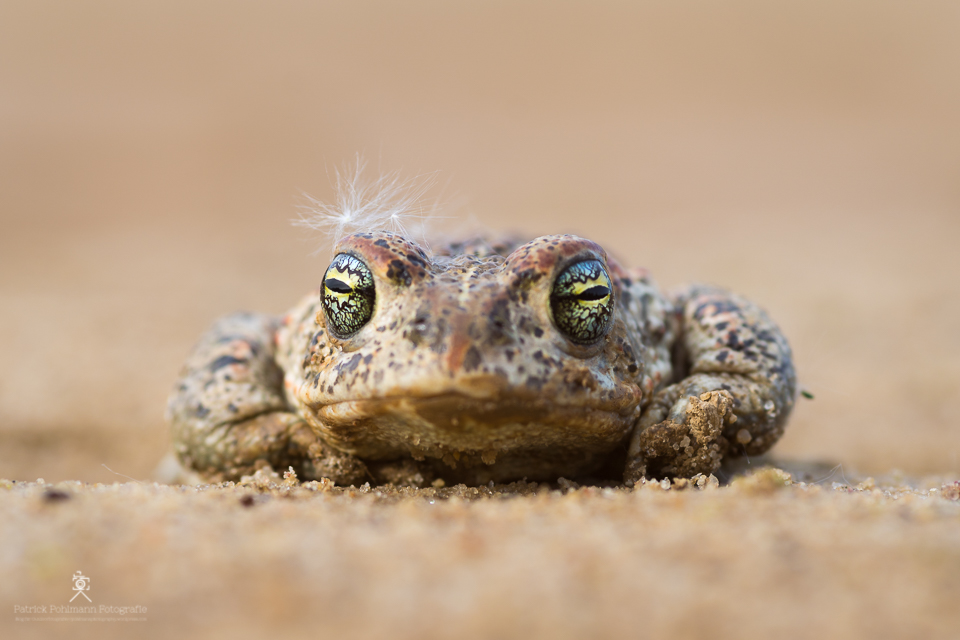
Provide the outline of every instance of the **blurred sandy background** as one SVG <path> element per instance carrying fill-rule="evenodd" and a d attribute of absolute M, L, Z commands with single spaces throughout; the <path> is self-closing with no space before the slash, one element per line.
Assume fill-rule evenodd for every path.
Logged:
<path fill-rule="evenodd" d="M 801 402 L 776 454 L 780 458 L 834 460 L 863 472 L 954 473 L 960 470 L 960 283 L 960 3 L 811 0 L 803 3 L 736 2 L 480 3 L 424 2 L 0 2 L 0 4 L 0 478 L 109 481 L 119 479 L 100 465 L 137 478 L 147 478 L 168 445 L 162 415 L 167 392 L 191 344 L 216 316 L 240 308 L 282 312 L 320 280 L 327 254 L 311 255 L 318 241 L 290 225 L 301 189 L 324 200 L 333 196 L 328 172 L 361 151 L 377 166 L 412 174 L 437 170 L 461 217 L 533 234 L 574 232 L 597 240 L 627 263 L 647 265 L 666 287 L 698 279 L 723 284 L 759 300 L 791 338 L 803 384 L 817 399 Z"/>

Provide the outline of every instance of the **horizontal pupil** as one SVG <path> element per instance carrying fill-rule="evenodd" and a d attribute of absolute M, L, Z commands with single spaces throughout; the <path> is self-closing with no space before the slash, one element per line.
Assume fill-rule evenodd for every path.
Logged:
<path fill-rule="evenodd" d="M 577 299 L 587 301 L 594 301 L 602 299 L 606 297 L 610 294 L 610 290 L 607 286 L 597 285 L 586 290 L 575 296 Z"/>
<path fill-rule="evenodd" d="M 344 294 L 351 293 L 354 289 L 347 284 L 334 278 L 326 278 L 325 283 L 326 287 L 336 293 Z"/>

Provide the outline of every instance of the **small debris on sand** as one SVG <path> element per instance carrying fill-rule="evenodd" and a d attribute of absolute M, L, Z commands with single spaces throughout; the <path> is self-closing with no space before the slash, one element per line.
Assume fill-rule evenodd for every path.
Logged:
<path fill-rule="evenodd" d="M 294 474 L 264 468 L 239 483 L 208 485 L 40 483 L 0 480 L 0 562 L 6 599 L 27 605 L 66 602 L 72 593 L 71 576 L 79 569 L 92 580 L 89 594 L 99 604 L 148 607 L 135 632 L 139 638 L 165 637 L 193 619 L 223 639 L 261 634 L 402 638 L 442 637 L 455 628 L 459 638 L 785 637 L 822 639 L 840 630 L 855 637 L 948 637 L 960 627 L 960 545 L 960 483 L 954 478 L 801 481 L 814 474 L 764 467 L 738 474 L 723 485 L 713 476 L 639 483 L 635 488 L 583 485 L 565 479 L 554 484 L 519 482 L 506 485 L 405 487 L 387 486 L 338 487 L 327 481 L 298 482 Z M 100 637 L 122 637 L 129 625 L 99 625 Z M 5 637 L 14 620 L 9 615 L 0 625 Z"/>

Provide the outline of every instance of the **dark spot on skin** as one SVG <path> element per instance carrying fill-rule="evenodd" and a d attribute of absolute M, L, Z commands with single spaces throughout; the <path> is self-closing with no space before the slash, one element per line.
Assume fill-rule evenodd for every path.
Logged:
<path fill-rule="evenodd" d="M 717 315 L 723 313 L 733 313 L 738 315 L 742 314 L 740 308 L 732 302 L 727 300 L 713 300 L 699 304 L 696 308 L 693 315 L 694 318 L 699 321 L 708 316 Z"/>
<path fill-rule="evenodd" d="M 387 249 L 389 249 L 389 244 L 382 238 L 374 242 L 374 245 L 380 247 Z"/>
<path fill-rule="evenodd" d="M 409 260 L 415 265 L 419 267 L 426 267 L 425 257 L 423 258 L 417 255 L 411 253 L 407 253 L 405 257 Z"/>
<path fill-rule="evenodd" d="M 533 331 L 534 336 L 538 338 L 542 336 L 544 332 L 543 331 L 540 327 L 536 327 Z"/>
<path fill-rule="evenodd" d="M 508 362 L 512 362 L 514 356 L 514 352 L 512 349 L 508 349 L 504 352 Z"/>
<path fill-rule="evenodd" d="M 363 354 L 356 354 L 348 360 L 338 365 L 334 370 L 340 375 L 355 371 L 360 364 L 363 358 Z"/>
<path fill-rule="evenodd" d="M 46 489 L 42 495 L 42 497 L 45 502 L 52 503 L 61 502 L 69 500 L 71 496 L 66 492 L 56 489 Z"/>
<path fill-rule="evenodd" d="M 195 415 L 200 418 L 204 418 L 210 413 L 210 409 L 199 403 L 195 411 Z"/>
<path fill-rule="evenodd" d="M 327 393 L 330 395 L 332 395 L 334 393 L 334 389 L 333 385 L 328 385 L 327 389 Z"/>
<path fill-rule="evenodd" d="M 718 323 L 714 326 L 717 330 L 721 331 L 725 330 L 728 326 L 730 322 L 724 321 L 719 323 Z"/>
<path fill-rule="evenodd" d="M 466 371 L 471 371 L 477 368 L 483 360 L 480 353 L 475 346 L 471 346 L 467 351 L 464 357 L 463 368 Z"/>
<path fill-rule="evenodd" d="M 717 354 L 716 359 L 718 362 L 723 363 L 725 362 L 729 355 L 729 351 L 727 350 L 723 350 Z"/>
<path fill-rule="evenodd" d="M 596 391 L 598 386 L 596 378 L 589 371 L 583 370 L 575 370 L 567 372 L 564 377 L 564 381 L 570 388 L 571 393 L 575 394 L 584 389 L 588 389 L 592 391 Z"/>
<path fill-rule="evenodd" d="M 539 350 L 533 353 L 533 359 L 547 366 L 553 366 L 561 364 L 549 356 L 544 355 L 542 351 Z"/>
<path fill-rule="evenodd" d="M 739 343 L 739 338 L 738 334 L 735 330 L 731 330 L 727 335 L 727 340 L 726 344 L 732 349 L 737 350 L 741 350 L 743 345 Z"/>
<path fill-rule="evenodd" d="M 529 268 L 515 273 L 513 282 L 513 286 L 519 288 L 528 288 L 537 282 L 543 275 L 541 272 L 533 268 Z"/>
<path fill-rule="evenodd" d="M 216 371 L 224 367 L 235 364 L 244 364 L 248 361 L 228 355 L 225 355 L 218 358 L 209 365 L 209 370 L 212 372 Z"/>
<path fill-rule="evenodd" d="M 521 290 L 510 288 L 507 293 L 510 300 L 515 303 L 520 302 L 526 303 L 528 299 L 528 294 L 526 290 Z"/>
<path fill-rule="evenodd" d="M 489 343 L 499 345 L 508 344 L 511 340 L 508 330 L 510 323 L 509 303 L 507 299 L 500 298 L 495 301 L 492 307 L 489 318 Z"/>
<path fill-rule="evenodd" d="M 412 281 L 412 277 L 405 263 L 398 259 L 393 259 L 390 263 L 386 274 L 387 278 L 405 286 L 409 286 Z"/>
<path fill-rule="evenodd" d="M 320 374 L 316 373 L 314 377 L 313 386 L 315 388 L 317 388 L 320 376 Z"/>
<path fill-rule="evenodd" d="M 637 372 L 639 368 L 636 363 L 630 363 L 632 364 L 628 365 L 627 369 L 629 373 L 633 374 Z"/>
<path fill-rule="evenodd" d="M 227 407 L 229 411 L 233 413 L 237 413 L 238 411 L 238 407 L 231 402 L 232 403 L 229 403 Z"/>
<path fill-rule="evenodd" d="M 365 365 L 369 365 L 373 358 L 373 354 L 366 354 L 368 355 L 364 356 L 363 361 Z"/>
<path fill-rule="evenodd" d="M 526 386 L 527 386 L 537 391 L 541 390 L 545 383 L 545 379 L 533 376 L 529 376 L 526 381 Z"/>
<path fill-rule="evenodd" d="M 242 506 L 246 508 L 249 508 L 255 505 L 255 500 L 253 496 L 249 494 L 245 494 L 247 495 L 242 496 L 239 501 Z"/>

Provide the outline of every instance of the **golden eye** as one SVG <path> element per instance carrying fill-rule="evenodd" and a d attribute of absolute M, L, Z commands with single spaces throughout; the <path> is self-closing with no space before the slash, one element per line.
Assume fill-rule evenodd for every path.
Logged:
<path fill-rule="evenodd" d="M 612 320 L 613 302 L 613 290 L 611 281 L 602 263 L 597 260 L 588 260 L 568 266 L 556 279 L 550 297 L 550 301 L 554 322 L 560 332 L 573 342 L 581 344 L 590 344 L 596 342 L 604 335 Z"/>
<path fill-rule="evenodd" d="M 325 273 L 323 291 L 323 305 L 331 332 L 338 337 L 347 337 L 355 333 L 369 321 L 373 314 L 375 299 L 375 289 L 373 276 L 369 269 L 360 259 L 348 254 L 337 254 Z"/>

